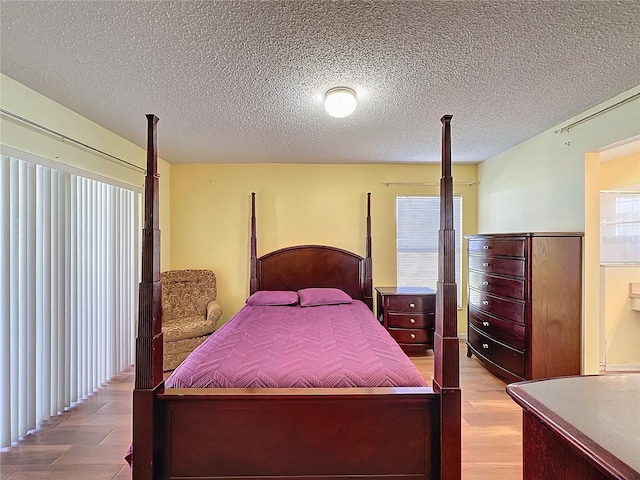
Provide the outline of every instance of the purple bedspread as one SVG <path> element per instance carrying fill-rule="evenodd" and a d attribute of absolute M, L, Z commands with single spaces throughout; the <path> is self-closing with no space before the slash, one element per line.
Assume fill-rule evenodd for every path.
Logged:
<path fill-rule="evenodd" d="M 166 388 L 295 387 L 372 387 L 427 386 L 415 366 L 376 319 L 364 303 L 355 300 L 349 304 L 312 307 L 288 306 L 245 306 L 217 332 L 213 334 L 180 365 L 166 381 Z"/>

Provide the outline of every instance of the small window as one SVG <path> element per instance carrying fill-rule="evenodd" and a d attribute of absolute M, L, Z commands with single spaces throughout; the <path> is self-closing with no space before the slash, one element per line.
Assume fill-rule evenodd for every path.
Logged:
<path fill-rule="evenodd" d="M 600 217 L 601 221 L 600 230 L 600 264 L 640 264 L 640 192 L 636 193 L 632 191 L 601 191 L 600 196 Z"/>
<path fill-rule="evenodd" d="M 438 274 L 438 234 L 440 227 L 440 196 L 398 196 L 396 200 L 397 250 L 397 287 L 428 287 L 435 290 L 437 286 Z M 461 309 L 462 301 L 461 264 L 462 229 L 462 218 L 461 197 L 455 196 L 453 200 L 455 239 L 455 280 L 457 284 L 457 306 Z"/>

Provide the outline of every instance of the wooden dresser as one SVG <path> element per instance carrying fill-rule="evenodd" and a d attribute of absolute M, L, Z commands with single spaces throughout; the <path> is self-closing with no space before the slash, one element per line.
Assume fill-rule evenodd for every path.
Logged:
<path fill-rule="evenodd" d="M 405 353 L 415 355 L 425 355 L 427 349 L 433 349 L 433 337 L 435 317 L 435 302 L 436 292 L 430 288 L 416 287 L 376 287 L 377 297 L 377 314 L 380 321 L 398 343 Z"/>
<path fill-rule="evenodd" d="M 580 374 L 581 365 L 582 257 L 582 233 L 522 233 L 522 234 L 467 235 L 469 256 L 468 285 L 468 321 L 467 356 L 474 354 L 492 372 L 509 382 Z"/>

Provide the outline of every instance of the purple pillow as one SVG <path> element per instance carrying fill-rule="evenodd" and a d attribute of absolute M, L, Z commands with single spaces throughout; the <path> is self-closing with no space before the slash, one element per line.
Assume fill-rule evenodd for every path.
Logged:
<path fill-rule="evenodd" d="M 337 288 L 308 288 L 304 289 L 298 290 L 298 294 L 300 299 L 300 303 L 301 307 L 312 306 L 341 304 L 352 303 L 352 298 L 347 293 Z"/>
<path fill-rule="evenodd" d="M 294 305 L 298 303 L 298 294 L 293 291 L 270 291 L 264 290 L 262 291 L 258 291 L 251 295 L 246 301 L 246 305 L 257 306 L 265 306 L 270 305 L 274 306 L 281 305 Z"/>

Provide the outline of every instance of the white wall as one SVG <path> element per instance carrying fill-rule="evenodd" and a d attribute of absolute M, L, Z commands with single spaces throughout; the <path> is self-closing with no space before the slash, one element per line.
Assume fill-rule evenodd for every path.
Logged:
<path fill-rule="evenodd" d="M 553 133 L 558 129 L 640 92 L 640 85 L 577 116 L 571 118 L 533 138 L 481 163 L 478 169 L 478 233 L 553 231 L 574 231 L 585 232 L 584 244 L 583 373 L 597 373 L 599 368 L 599 232 L 597 226 L 599 212 L 584 206 L 590 204 L 592 195 L 597 195 L 598 181 L 589 178 L 591 165 L 597 162 L 597 156 L 589 153 L 640 134 L 640 98 L 605 113 L 575 127 L 566 133 Z M 584 185 L 595 185 L 595 191 Z"/>
<path fill-rule="evenodd" d="M 521 232 L 534 231 L 584 231 L 585 221 L 584 197 L 585 171 L 584 160 L 585 154 L 640 134 L 640 98 L 592 119 L 573 128 L 567 133 L 554 133 L 555 130 L 639 92 L 639 86 L 558 125 L 533 138 L 481 163 L 478 169 L 478 223 L 479 233 Z"/>

